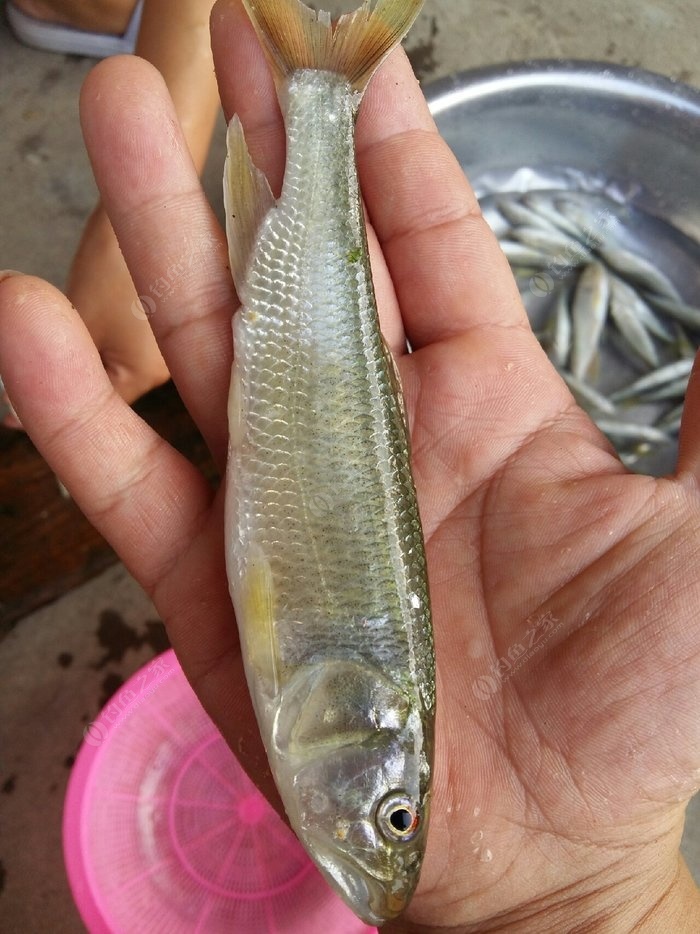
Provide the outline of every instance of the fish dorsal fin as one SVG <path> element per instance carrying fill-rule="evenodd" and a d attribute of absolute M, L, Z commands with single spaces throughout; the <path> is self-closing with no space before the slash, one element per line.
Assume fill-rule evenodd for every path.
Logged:
<path fill-rule="evenodd" d="M 249 153 L 239 118 L 234 115 L 230 122 L 227 133 L 227 153 L 224 175 L 224 202 L 226 217 L 226 228 L 232 275 L 239 294 L 245 280 L 246 269 L 260 225 L 275 201 L 265 175 L 254 165 Z"/>
<path fill-rule="evenodd" d="M 344 76 L 355 90 L 362 92 L 376 69 L 406 34 L 420 11 L 424 0 L 378 0 L 374 6 L 367 0 L 355 12 L 344 15 L 333 25 L 329 14 L 321 11 L 317 13 L 300 0 L 242 0 L 265 49 L 278 84 L 294 72 L 303 69 L 315 69 L 335 72 Z"/>

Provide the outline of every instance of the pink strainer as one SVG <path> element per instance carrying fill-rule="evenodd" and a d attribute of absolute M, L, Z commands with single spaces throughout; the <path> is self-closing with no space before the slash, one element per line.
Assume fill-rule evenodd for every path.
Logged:
<path fill-rule="evenodd" d="M 73 769 L 66 797 L 63 826 L 64 852 L 70 886 L 82 917 L 91 934 L 223 933 L 239 934 L 366 934 L 377 930 L 363 925 L 328 887 L 296 839 L 249 780 L 194 695 L 173 654 L 170 650 L 133 675 L 89 728 Z"/>

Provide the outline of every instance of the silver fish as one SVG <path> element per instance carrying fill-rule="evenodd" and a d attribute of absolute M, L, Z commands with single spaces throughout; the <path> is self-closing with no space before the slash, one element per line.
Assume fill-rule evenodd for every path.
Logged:
<path fill-rule="evenodd" d="M 618 410 L 608 398 L 584 381 L 579 379 L 566 370 L 560 370 L 560 374 L 568 386 L 577 402 L 590 414 L 596 412 L 611 415 L 618 415 Z"/>
<path fill-rule="evenodd" d="M 560 255 L 562 259 L 570 259 L 580 264 L 591 256 L 591 252 L 577 240 L 573 239 L 558 231 L 548 230 L 534 226 L 530 227 L 522 226 L 514 229 L 512 235 L 527 246 L 537 250 L 555 255 Z"/>
<path fill-rule="evenodd" d="M 597 208 L 593 210 L 577 199 L 569 197 L 560 197 L 555 200 L 555 207 L 578 231 L 578 236 L 587 246 L 597 248 L 604 244 L 612 244 L 614 240 L 612 231 L 613 217 L 611 213 Z"/>
<path fill-rule="evenodd" d="M 700 308 L 690 305 L 682 301 L 680 297 L 676 298 L 654 294 L 648 296 L 649 302 L 655 307 L 681 323 L 688 326 L 693 329 L 700 330 Z"/>
<path fill-rule="evenodd" d="M 659 401 L 684 397 L 687 390 L 689 379 L 689 375 L 669 382 L 662 386 L 651 390 L 647 390 L 638 397 L 646 402 Z"/>
<path fill-rule="evenodd" d="M 568 289 L 562 287 L 555 298 L 555 305 L 551 320 L 551 331 L 550 356 L 557 367 L 564 367 L 568 360 L 571 349 L 572 337 L 572 324 L 569 309 L 569 296 Z"/>
<path fill-rule="evenodd" d="M 689 375 L 692 369 L 693 359 L 683 359 L 666 365 L 636 380 L 627 386 L 610 395 L 612 401 L 617 402 L 638 396 L 647 391 L 678 380 Z"/>
<path fill-rule="evenodd" d="M 665 444 L 670 440 L 668 432 L 651 426 L 629 422 L 615 421 L 608 419 L 598 418 L 595 423 L 601 431 L 612 439 L 627 441 L 640 441 L 655 444 Z"/>
<path fill-rule="evenodd" d="M 613 270 L 653 294 L 676 301 L 680 301 L 680 295 L 671 280 L 650 262 L 637 254 L 616 246 L 601 245 L 597 248 L 600 255 Z"/>
<path fill-rule="evenodd" d="M 523 204 L 554 227 L 574 238 L 583 242 L 586 238 L 579 226 L 571 221 L 557 209 L 551 197 L 543 193 L 529 192 L 522 196 Z"/>
<path fill-rule="evenodd" d="M 494 234 L 498 239 L 505 238 L 509 233 L 511 229 L 511 224 L 502 214 L 492 207 L 484 211 L 484 218 Z"/>
<path fill-rule="evenodd" d="M 502 196 L 497 199 L 497 205 L 500 212 L 514 227 L 522 226 L 533 227 L 540 227 L 546 230 L 555 230 L 561 233 L 561 229 L 553 226 L 549 220 L 526 206 L 514 196 Z"/>
<path fill-rule="evenodd" d="M 286 169 L 281 197 L 275 202 L 264 177 L 252 164 L 237 118 L 229 126 L 225 195 L 231 265 L 242 306 L 234 316 L 234 359 L 229 402 L 230 439 L 226 499 L 227 568 L 250 690 L 271 767 L 291 825 L 324 876 L 364 922 L 377 926 L 405 909 L 419 877 L 427 830 L 434 728 L 435 674 L 423 539 L 410 468 L 407 431 L 395 367 L 379 330 L 354 153 L 354 126 L 362 93 L 374 70 L 405 34 L 421 8 L 422 0 L 383 0 L 342 17 L 336 25 L 296 0 L 243 0 L 277 80 L 287 133 Z"/>
<path fill-rule="evenodd" d="M 625 302 L 632 310 L 646 330 L 665 343 L 673 343 L 678 338 L 675 333 L 653 310 L 635 289 L 617 276 L 611 276 L 614 292 L 618 295 L 620 300 Z"/>
<path fill-rule="evenodd" d="M 511 265 L 519 265 L 528 267 L 541 269 L 547 267 L 551 261 L 551 257 L 542 251 L 508 239 L 502 239 L 499 244 L 506 257 Z"/>
<path fill-rule="evenodd" d="M 579 379 L 584 378 L 597 352 L 604 328 L 608 310 L 610 287 L 608 274 L 600 263 L 594 262 L 585 267 L 579 278 L 574 297 L 572 313 L 573 325 L 573 340 L 571 360 L 571 372 Z"/>
<path fill-rule="evenodd" d="M 630 301 L 624 289 L 620 288 L 621 283 L 615 277 L 611 277 L 610 313 L 620 332 L 632 350 L 636 353 L 648 364 L 653 367 L 658 367 L 659 363 L 658 353 L 652 339 L 637 313 L 637 308 Z"/>

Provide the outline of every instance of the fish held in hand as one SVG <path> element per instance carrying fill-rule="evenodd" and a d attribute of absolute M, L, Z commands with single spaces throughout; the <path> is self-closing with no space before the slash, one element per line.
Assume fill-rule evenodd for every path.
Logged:
<path fill-rule="evenodd" d="M 275 202 L 265 177 L 253 166 L 238 119 L 230 121 L 224 188 L 231 266 L 242 306 L 234 316 L 234 360 L 229 401 L 229 456 L 226 498 L 227 569 L 250 691 L 275 779 L 292 827 L 327 880 L 366 924 L 381 924 L 403 912 L 417 884 L 425 846 L 431 780 L 435 694 L 434 658 L 423 539 L 410 467 L 408 437 L 397 371 L 379 330 L 354 153 L 354 124 L 362 94 L 374 70 L 407 32 L 423 0 L 380 0 L 332 23 L 328 14 L 316 13 L 297 0 L 243 0 L 274 73 L 288 136 L 282 196 Z"/>

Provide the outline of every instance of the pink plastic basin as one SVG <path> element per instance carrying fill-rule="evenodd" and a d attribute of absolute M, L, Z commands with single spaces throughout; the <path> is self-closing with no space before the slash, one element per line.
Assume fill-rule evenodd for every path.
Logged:
<path fill-rule="evenodd" d="M 66 797 L 63 826 L 64 854 L 70 885 L 79 911 L 91 934 L 168 934 L 202 932 L 213 934 L 368 934 L 377 930 L 364 925 L 328 887 L 297 840 L 249 780 L 194 695 L 171 650 L 141 669 L 121 688 L 88 729 L 73 769 Z"/>

